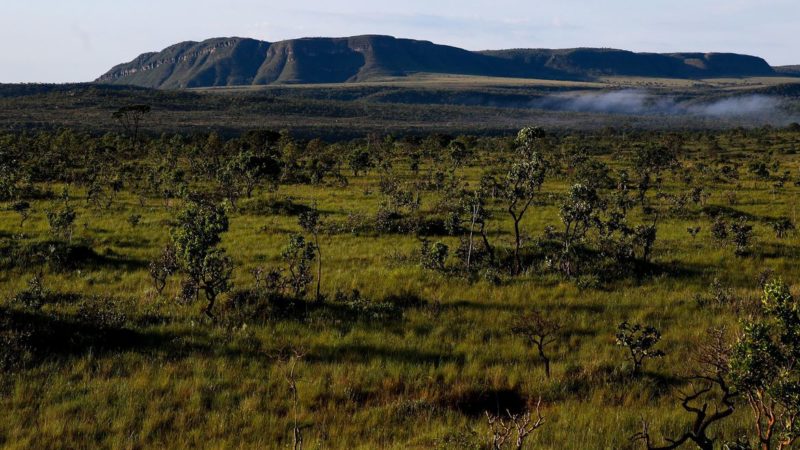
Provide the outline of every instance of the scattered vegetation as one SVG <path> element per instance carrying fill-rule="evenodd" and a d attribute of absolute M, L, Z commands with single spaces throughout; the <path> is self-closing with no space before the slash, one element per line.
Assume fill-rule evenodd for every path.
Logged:
<path fill-rule="evenodd" d="M 251 131 L 232 137 L 214 133 L 150 136 L 148 129 L 154 110 L 121 111 L 117 133 L 88 134 L 73 130 L 0 134 L 0 408 L 0 446 L 31 448 L 82 447 L 469 448 L 794 448 L 798 431 L 800 317 L 795 284 L 799 278 L 795 208 L 800 189 L 795 158 L 800 134 L 780 128 L 658 132 L 607 129 L 590 133 L 554 133 L 532 126 L 512 136 L 370 136 L 350 141 L 303 140 L 284 132 Z"/>

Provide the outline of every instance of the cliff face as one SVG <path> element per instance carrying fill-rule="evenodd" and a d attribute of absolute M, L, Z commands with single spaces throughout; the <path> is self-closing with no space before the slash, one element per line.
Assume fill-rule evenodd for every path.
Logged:
<path fill-rule="evenodd" d="M 272 43 L 244 38 L 218 38 L 200 42 L 182 42 L 157 53 L 146 53 L 127 63 L 116 66 L 96 80 L 103 83 L 126 84 L 165 89 L 283 83 L 334 83 L 362 81 L 385 76 L 404 76 L 418 72 L 535 78 L 578 79 L 606 75 L 697 78 L 701 77 L 774 75 L 775 71 L 761 58 L 737 54 L 697 53 L 657 54 L 608 49 L 579 49 L 557 50 L 526 49 L 474 52 L 424 41 L 370 35 L 344 38 L 305 38 Z"/>
<path fill-rule="evenodd" d="M 128 84 L 148 87 L 169 89 L 214 86 L 248 85 L 253 83 L 255 73 L 265 59 L 270 43 L 250 39 L 231 38 L 210 39 L 201 43 L 193 42 L 185 42 L 174 45 L 158 53 L 145 53 L 129 63 L 118 65 L 99 78 L 98 82 L 117 84 Z"/>

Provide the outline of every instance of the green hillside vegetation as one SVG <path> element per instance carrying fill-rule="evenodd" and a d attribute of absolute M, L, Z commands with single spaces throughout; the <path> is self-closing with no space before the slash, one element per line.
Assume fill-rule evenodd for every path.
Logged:
<path fill-rule="evenodd" d="M 512 133 L 529 123 L 538 123 L 559 131 L 598 130 L 608 127 L 620 129 L 715 129 L 743 126 L 785 125 L 800 120 L 799 79 L 775 77 L 694 80 L 630 77 L 611 77 L 591 82 L 423 74 L 404 78 L 390 77 L 364 83 L 254 86 L 210 88 L 183 90 L 156 90 L 130 86 L 95 84 L 43 85 L 32 84 L 0 85 L 0 131 L 55 130 L 64 126 L 94 133 L 118 131 L 120 126 L 111 116 L 116 109 L 125 105 L 146 104 L 152 107 L 145 131 L 154 135 L 179 132 L 188 133 L 215 131 L 225 136 L 233 136 L 242 131 L 262 128 L 291 130 L 295 136 L 349 139 L 371 133 L 410 135 L 435 133 L 497 135 Z M 713 102 L 738 96 L 767 95 L 779 99 L 783 108 L 770 115 L 760 114 L 738 117 L 691 117 L 675 115 L 607 114 L 600 112 L 578 112 L 541 109 L 538 105 L 550 96 L 616 92 L 622 90 L 645 90 L 658 98 L 675 98 L 696 103 Z"/>

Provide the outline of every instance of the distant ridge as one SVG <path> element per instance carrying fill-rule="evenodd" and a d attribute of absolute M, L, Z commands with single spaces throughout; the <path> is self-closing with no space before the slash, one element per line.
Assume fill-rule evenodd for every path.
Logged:
<path fill-rule="evenodd" d="M 125 84 L 160 89 L 279 84 L 360 82 L 387 76 L 401 77 L 423 72 L 428 73 L 556 79 L 588 79 L 599 76 L 633 76 L 679 78 L 774 76 L 777 72 L 759 57 L 726 53 L 674 53 L 670 54 L 636 53 L 622 50 L 583 48 L 558 50 L 536 49 L 519 49 L 475 52 L 429 42 L 375 35 L 338 38 L 302 38 L 271 43 L 247 38 L 217 38 L 199 42 L 182 42 L 155 53 L 145 53 L 128 63 L 117 65 L 95 81 L 104 83 Z"/>
<path fill-rule="evenodd" d="M 777 73 L 783 75 L 800 76 L 800 65 L 791 65 L 789 66 L 780 66 L 774 68 Z"/>

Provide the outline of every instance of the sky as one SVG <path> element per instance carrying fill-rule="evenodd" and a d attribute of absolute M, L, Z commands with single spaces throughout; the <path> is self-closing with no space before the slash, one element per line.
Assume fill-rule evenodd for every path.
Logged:
<path fill-rule="evenodd" d="M 316 36 L 347 36 L 363 34 L 383 34 L 430 41 L 469 49 L 607 47 L 639 51 L 664 52 L 682 51 L 747 53 L 763 57 L 773 65 L 800 64 L 800 0 L 420 0 L 346 0 L 330 1 L 294 0 L 271 1 L 237 0 L 0 0 L 0 42 L 4 43 L 0 58 L 0 82 L 72 82 L 93 80 L 118 63 L 127 62 L 142 53 L 162 49 L 177 42 L 227 36 L 249 37 L 270 41 Z"/>

